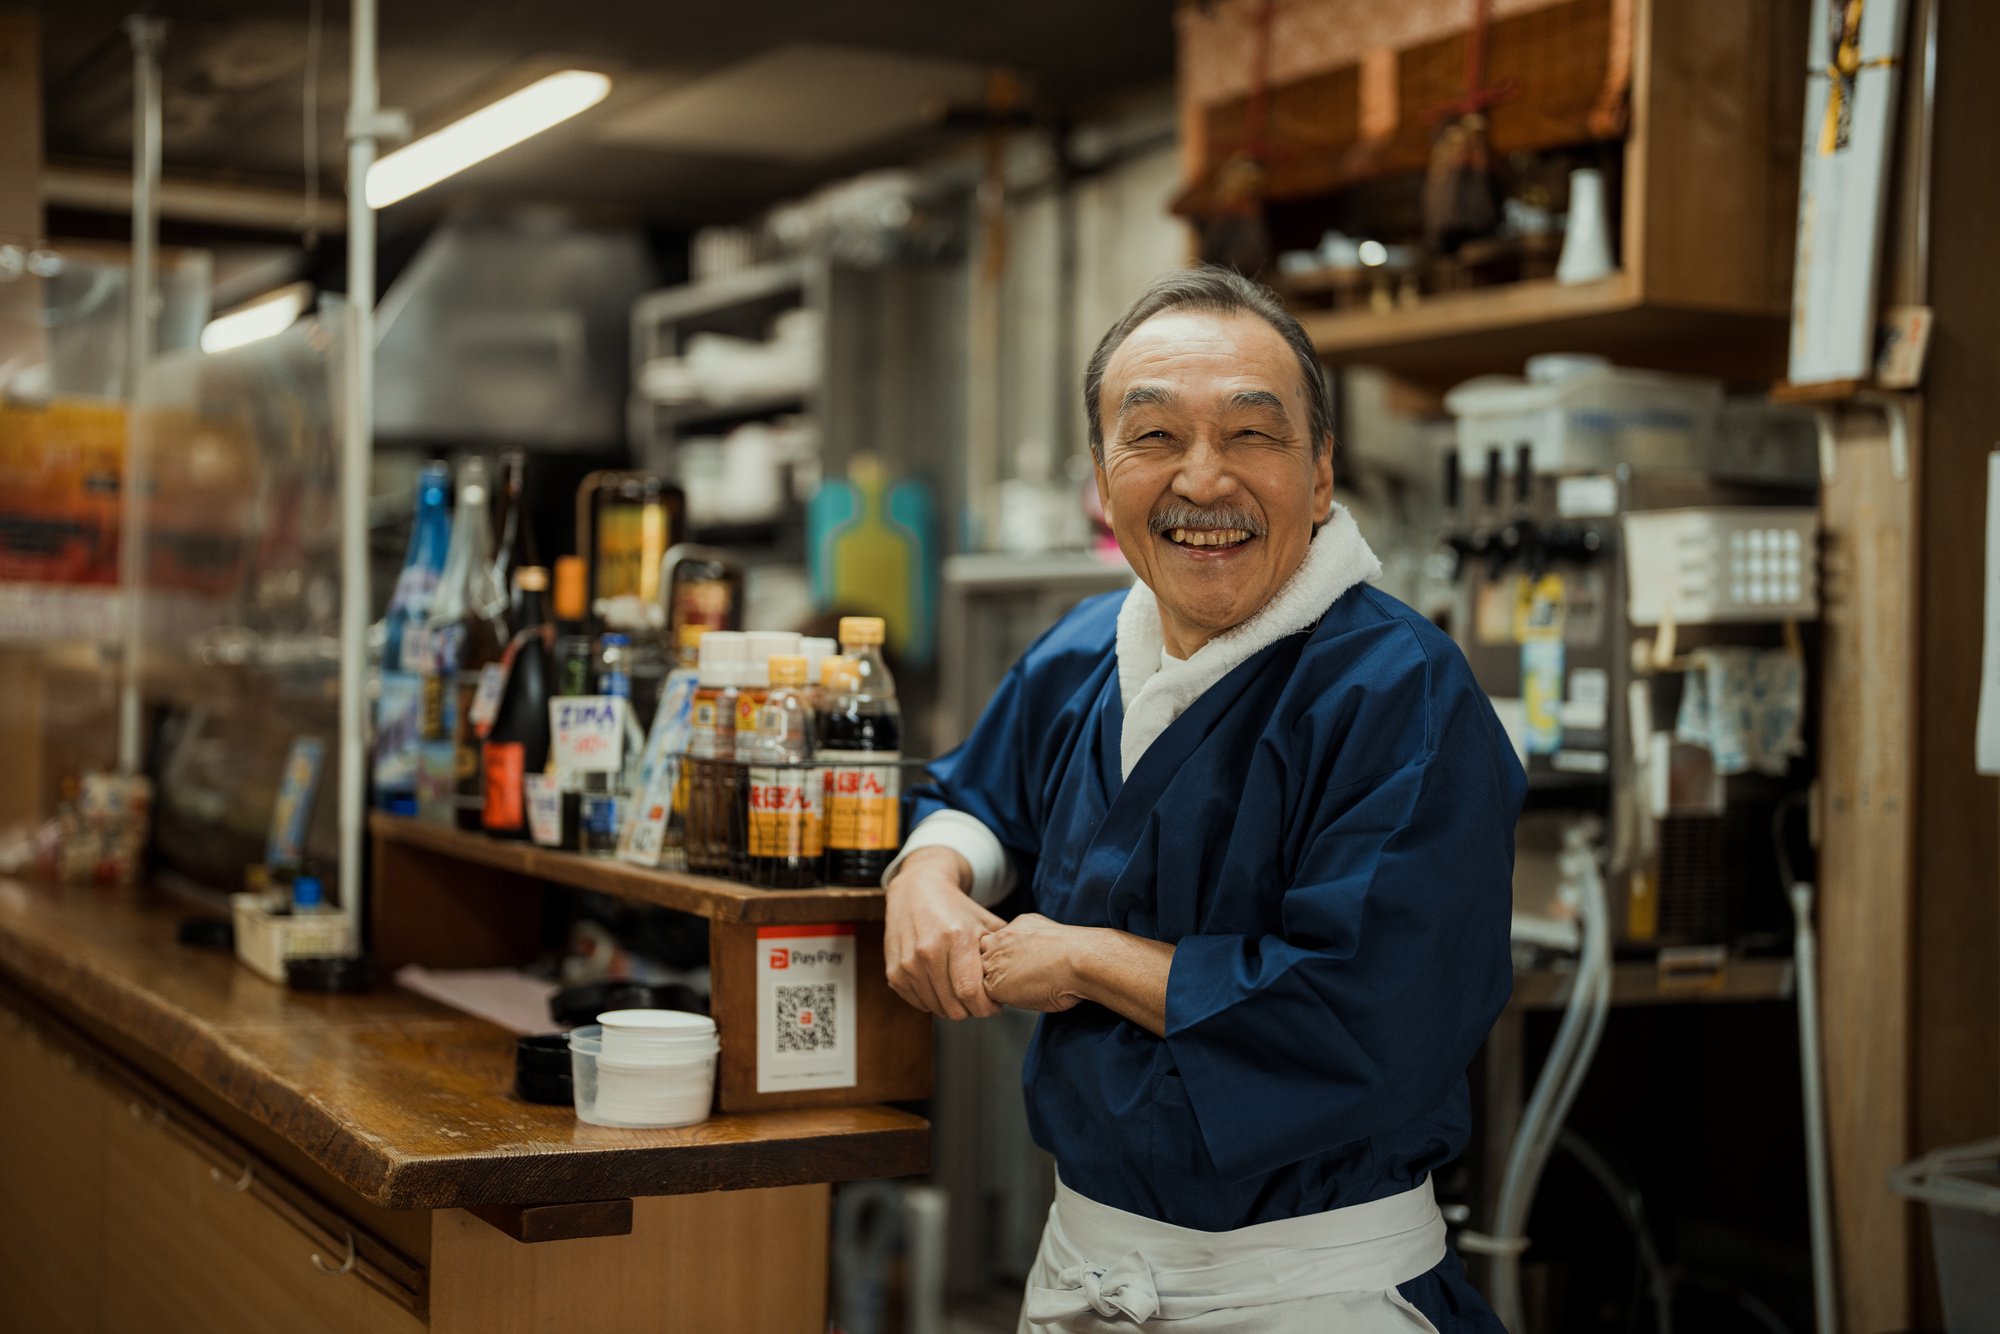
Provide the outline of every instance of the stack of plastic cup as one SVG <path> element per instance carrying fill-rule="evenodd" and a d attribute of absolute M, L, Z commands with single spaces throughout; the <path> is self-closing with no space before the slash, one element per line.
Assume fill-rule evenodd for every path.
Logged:
<path fill-rule="evenodd" d="M 598 1024 L 577 1029 L 570 1036 L 576 1111 L 580 1119 L 594 1124 L 626 1128 L 650 1128 L 691 1125 L 707 1118 L 712 1100 L 719 1044 L 714 1021 L 706 1016 L 671 1010 L 632 1009 L 601 1013 Z"/>

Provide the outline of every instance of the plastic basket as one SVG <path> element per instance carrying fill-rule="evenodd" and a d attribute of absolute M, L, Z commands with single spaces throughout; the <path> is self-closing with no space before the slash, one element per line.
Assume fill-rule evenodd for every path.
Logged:
<path fill-rule="evenodd" d="M 356 951 L 356 936 L 351 924 L 338 915 L 293 916 L 270 911 L 263 896 L 255 894 L 231 895 L 236 950 L 239 960 L 258 974 L 276 983 L 286 982 L 286 962 L 292 958 L 353 955 Z"/>
<path fill-rule="evenodd" d="M 1891 1174 L 1891 1185 L 1898 1193 L 1927 1204 L 1932 1227 L 1937 1273 L 1948 1334 L 2000 1334 L 2000 1137 L 1931 1153 L 1904 1166 Z"/>

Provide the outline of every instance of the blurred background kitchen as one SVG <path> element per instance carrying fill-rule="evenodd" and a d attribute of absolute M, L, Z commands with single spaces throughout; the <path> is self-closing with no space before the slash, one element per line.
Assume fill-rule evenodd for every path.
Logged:
<path fill-rule="evenodd" d="M 1962 0 L 1172 0 L 506 5 L 193 0 L 144 8 L 79 1 L 0 10 L 0 1002 L 0 1304 L 30 1329 L 836 1329 L 856 1334 L 1010 1331 L 1053 1186 L 1017 1092 L 1031 1014 L 926 1030 L 880 984 L 880 870 L 900 831 L 829 803 L 808 854 L 759 844 L 792 768 L 901 785 L 964 735 L 1014 656 L 1073 603 L 1132 582 L 1097 510 L 1078 387 L 1096 339 L 1155 274 L 1203 258 L 1273 284 L 1320 348 L 1338 411 L 1336 486 L 1384 562 L 1383 586 L 1450 629 L 1493 698 L 1531 778 L 1517 845 L 1514 999 L 1474 1068 L 1472 1147 L 1438 1184 L 1467 1266 L 1516 1331 L 1996 1331 L 2000 1316 L 2000 536 L 2000 362 L 1991 136 L 2000 11 Z M 710 1120 L 682 1129 L 600 1129 L 557 1037 L 547 1107 L 516 1043 L 626 1007 L 710 1014 L 720 1035 Z M 844 1006 L 846 1067 L 790 1083 L 753 957 L 822 924 L 855 953 L 824 994 Z M 800 708 L 850 721 L 848 765 L 702 731 L 705 704 L 781 698 L 798 657 Z"/>

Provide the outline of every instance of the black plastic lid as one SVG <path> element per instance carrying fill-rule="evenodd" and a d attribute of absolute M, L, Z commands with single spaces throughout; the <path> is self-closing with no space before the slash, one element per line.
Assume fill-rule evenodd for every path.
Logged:
<path fill-rule="evenodd" d="M 190 917 L 182 920 L 178 925 L 176 935 L 178 943 L 185 946 L 233 951 L 235 944 L 233 921 L 227 918 Z"/>
<path fill-rule="evenodd" d="M 286 962 L 287 985 L 296 990 L 312 992 L 346 994 L 364 992 L 373 987 L 373 961 L 365 955 L 356 957 L 336 956 L 318 956 L 294 958 Z"/>

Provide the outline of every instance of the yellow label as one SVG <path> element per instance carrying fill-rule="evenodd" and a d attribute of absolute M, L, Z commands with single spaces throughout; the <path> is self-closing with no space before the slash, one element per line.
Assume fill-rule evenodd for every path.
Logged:
<path fill-rule="evenodd" d="M 815 858 L 823 853 L 823 827 L 818 776 L 812 769 L 753 768 L 749 775 L 747 849 L 752 858 Z"/>
<path fill-rule="evenodd" d="M 1513 631 L 1515 642 L 1524 643 L 1562 638 L 1565 601 L 1564 579 L 1560 575 L 1548 574 L 1535 581 L 1522 576 L 1516 580 L 1516 594 Z"/>
<path fill-rule="evenodd" d="M 893 765 L 836 764 L 826 770 L 827 845 L 838 850 L 855 851 L 894 850 L 900 843 L 900 808 L 899 769 Z"/>

